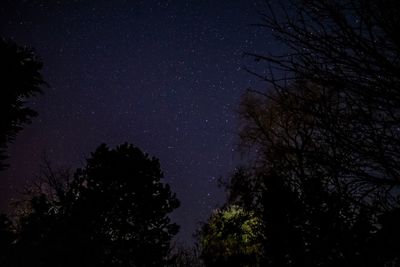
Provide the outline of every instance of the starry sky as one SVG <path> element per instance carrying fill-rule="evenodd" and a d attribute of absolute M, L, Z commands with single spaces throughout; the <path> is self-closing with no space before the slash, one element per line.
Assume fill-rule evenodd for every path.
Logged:
<path fill-rule="evenodd" d="M 243 52 L 265 51 L 274 48 L 266 32 L 249 24 L 261 21 L 258 12 L 262 6 L 261 1 L 241 0 L 131 0 L 96 1 L 84 0 L 47 1 L 41 0 L 7 0 L 0 3 L 0 36 L 14 40 L 19 44 L 33 47 L 44 63 L 42 74 L 51 87 L 44 89 L 44 94 L 32 100 L 30 104 L 39 112 L 39 116 L 19 134 L 15 143 L 9 148 L 11 168 L 0 174 L 0 209 L 9 210 L 8 204 L 33 181 L 45 154 L 55 166 L 80 167 L 100 143 L 104 142 L 111 146 L 126 142 L 133 143 L 148 153 L 159 158 L 167 182 L 181 201 L 181 206 L 171 217 L 182 227 L 177 239 L 183 242 L 193 242 L 192 235 L 201 221 L 205 221 L 213 208 L 223 203 L 225 196 L 223 189 L 217 187 L 219 176 L 227 177 L 241 160 L 236 150 L 238 121 L 237 111 L 240 98 L 247 88 L 260 86 L 256 78 L 245 71 L 244 66 L 248 67 L 255 63 L 243 56 Z"/>

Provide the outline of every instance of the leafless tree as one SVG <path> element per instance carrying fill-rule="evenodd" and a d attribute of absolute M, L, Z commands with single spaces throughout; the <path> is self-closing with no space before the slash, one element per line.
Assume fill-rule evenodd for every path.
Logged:
<path fill-rule="evenodd" d="M 277 168 L 287 172 L 288 177 L 295 177 L 301 180 L 316 176 L 327 178 L 330 186 L 350 192 L 359 200 L 379 199 L 381 203 L 392 204 L 396 202 L 395 194 L 400 182 L 400 37 L 398 33 L 400 5 L 396 0 L 375 1 L 371 0 L 292 0 L 279 11 L 268 4 L 259 26 L 269 29 L 279 42 L 287 48 L 287 53 L 279 55 L 269 53 L 261 54 L 247 53 L 256 60 L 267 63 L 268 75 L 262 75 L 256 72 L 250 71 L 269 84 L 267 92 L 254 91 L 250 90 L 244 99 L 242 107 L 242 140 L 256 148 L 260 159 L 266 160 Z"/>

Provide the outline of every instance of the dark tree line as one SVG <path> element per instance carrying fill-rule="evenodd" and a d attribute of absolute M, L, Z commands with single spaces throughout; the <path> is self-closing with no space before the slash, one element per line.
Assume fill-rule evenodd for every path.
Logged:
<path fill-rule="evenodd" d="M 229 264 L 235 266 L 399 266 L 400 248 L 398 244 L 400 201 L 399 197 L 400 145 L 400 35 L 397 30 L 400 25 L 399 16 L 400 4 L 393 0 L 376 1 L 368 0 L 294 0 L 283 4 L 283 10 L 267 5 L 259 26 L 271 31 L 278 41 L 287 48 L 287 53 L 279 55 L 267 54 L 247 54 L 267 67 L 266 75 L 248 70 L 269 85 L 266 91 L 250 90 L 243 97 L 240 114 L 242 119 L 240 135 L 243 151 L 249 151 L 250 164 L 236 172 L 228 186 L 229 199 L 223 210 L 227 213 L 232 205 L 238 205 L 247 212 L 251 212 L 262 221 L 262 226 L 253 229 L 258 237 L 254 244 L 262 243 L 260 263 L 253 262 Z M 207 266 L 215 266 L 216 255 L 222 255 L 217 259 L 228 265 L 230 251 L 222 248 L 214 256 L 206 253 L 216 246 L 200 241 L 204 251 L 202 255 Z M 217 228 L 220 235 L 236 235 L 236 242 L 241 238 L 238 231 L 226 230 L 223 218 L 216 222 L 214 215 L 203 228 L 203 239 L 211 238 L 209 227 Z"/>
<path fill-rule="evenodd" d="M 278 266 L 400 266 L 400 187 L 400 35 L 397 31 L 400 25 L 400 4 L 395 0 L 292 0 L 284 3 L 281 9 L 267 5 L 259 26 L 268 29 L 287 50 L 286 54 L 247 54 L 266 67 L 266 75 L 249 71 L 268 84 L 266 91 L 250 90 L 242 97 L 240 135 L 243 151 L 250 151 L 248 163 L 235 171 L 227 185 L 228 199 L 222 208 L 214 212 L 198 233 L 199 251 L 182 248 L 171 254 L 171 240 L 179 227 L 169 221 L 168 214 L 180 205 L 168 186 L 162 183 L 159 163 L 132 145 L 125 144 L 112 149 L 102 145 L 94 152 L 84 168 L 77 170 L 72 176 L 67 172 L 47 172 L 38 191 L 31 196 L 16 220 L 0 215 L 0 265 L 9 266 L 202 266 Z M 36 114 L 24 108 L 23 97 L 38 93 L 43 82 L 38 72 L 40 64 L 27 60 L 32 66 L 28 94 L 18 93 L 8 100 L 12 108 L 3 114 L 17 114 L 0 133 L 5 136 L 0 143 L 3 152 L 20 128 Z"/>
<path fill-rule="evenodd" d="M 54 187 L 54 183 L 42 183 L 41 187 L 47 192 L 40 191 L 33 195 L 25 206 L 25 211 L 18 216 L 17 221 L 13 224 L 5 217 L 1 217 L 0 233 L 3 251 L 8 251 L 1 259 L 1 266 L 165 266 L 169 260 L 171 238 L 178 232 L 179 227 L 170 221 L 168 214 L 179 206 L 179 202 L 167 184 L 161 182 L 162 174 L 158 160 L 150 157 L 132 145 L 125 144 L 112 149 L 103 144 L 88 159 L 85 167 L 76 171 L 72 179 L 66 181 L 52 176 L 45 181 L 59 181 L 63 186 Z"/>

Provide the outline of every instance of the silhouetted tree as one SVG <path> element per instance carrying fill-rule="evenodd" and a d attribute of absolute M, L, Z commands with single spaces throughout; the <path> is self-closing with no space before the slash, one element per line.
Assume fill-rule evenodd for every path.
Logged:
<path fill-rule="evenodd" d="M 397 1 L 343 0 L 295 0 L 284 3 L 284 8 L 278 12 L 270 6 L 260 26 L 272 29 L 272 33 L 287 49 L 286 54 L 276 55 L 249 54 L 259 61 L 268 63 L 269 75 L 254 74 L 270 84 L 267 92 L 250 90 L 243 98 L 241 114 L 242 118 L 241 138 L 243 147 L 248 146 L 254 153 L 253 169 L 235 176 L 241 179 L 232 179 L 231 200 L 261 211 L 265 228 L 265 255 L 267 263 L 274 266 L 381 266 L 398 261 L 399 255 L 396 243 L 390 236 L 397 236 L 399 197 L 400 149 L 400 52 L 398 28 L 400 6 Z"/>
<path fill-rule="evenodd" d="M 63 227 L 65 223 L 61 213 L 60 208 L 50 201 L 45 194 L 39 194 L 32 197 L 29 204 L 29 210 L 25 210 L 25 214 L 21 215 L 16 226 L 16 238 L 13 247 L 14 252 L 12 257 L 9 261 L 11 266 L 67 266 L 67 262 L 80 256 L 83 251 L 78 250 L 74 251 L 75 248 L 83 249 L 81 243 L 72 244 L 73 236 L 68 236 L 71 232 L 67 227 Z M 75 245 L 74 249 L 70 248 Z"/>
<path fill-rule="evenodd" d="M 400 131 L 400 87 L 399 34 L 397 29 L 400 22 L 398 14 L 400 6 L 396 0 L 373 1 L 369 0 L 292 0 L 284 4 L 284 8 L 278 11 L 271 6 L 263 16 L 263 21 L 258 25 L 268 28 L 280 43 L 287 48 L 286 54 L 276 55 L 249 54 L 259 61 L 269 63 L 270 75 L 257 75 L 270 84 L 269 91 L 258 93 L 272 100 L 279 96 L 279 101 L 286 97 L 301 104 L 285 103 L 285 112 L 299 112 L 304 119 L 300 119 L 299 124 L 308 120 L 313 132 L 308 134 L 311 141 L 327 148 L 311 154 L 321 167 L 328 169 L 336 169 L 336 180 L 351 187 L 360 199 L 375 193 L 380 195 L 382 204 L 393 201 L 390 195 L 399 184 L 400 164 Z M 343 160 L 336 156 L 336 152 L 345 156 Z M 292 86 L 293 82 L 299 85 Z"/>
<path fill-rule="evenodd" d="M 384 261 L 376 257 L 375 250 L 375 234 L 377 230 L 373 216 L 369 210 L 354 205 L 345 195 L 334 192 L 321 184 L 321 179 L 309 180 L 302 182 L 281 177 L 271 169 L 265 169 L 245 173 L 249 176 L 253 175 L 258 177 L 234 176 L 233 180 L 239 178 L 243 181 L 258 181 L 249 187 L 250 193 L 244 192 L 247 196 L 254 192 L 260 192 L 253 194 L 255 199 L 252 208 L 262 222 L 261 234 L 259 236 L 263 237 L 261 244 L 263 252 L 258 255 L 262 264 L 256 266 L 383 266 Z M 235 186 L 235 180 L 229 191 L 237 196 L 243 192 L 243 188 Z M 240 206 L 242 198 L 236 198 L 231 197 L 230 201 Z"/>
<path fill-rule="evenodd" d="M 171 191 L 168 185 L 161 182 L 162 174 L 158 160 L 154 158 L 150 158 L 138 148 L 125 144 L 110 150 L 106 145 L 99 146 L 88 161 L 85 168 L 77 170 L 71 183 L 63 190 L 54 191 L 57 197 L 43 193 L 35 195 L 30 202 L 30 211 L 19 219 L 15 250 L 19 256 L 16 266 L 163 266 L 167 261 L 171 238 L 178 232 L 178 226 L 170 221 L 167 215 L 179 206 L 179 202 Z"/>
<path fill-rule="evenodd" d="M 6 151 L 7 145 L 15 139 L 16 135 L 22 128 L 24 124 L 30 123 L 32 118 L 38 114 L 32 108 L 26 105 L 26 100 L 30 97 L 34 96 L 42 92 L 40 87 L 45 84 L 40 71 L 43 65 L 29 48 L 17 46 L 14 42 L 0 39 L 0 72 L 2 79 L 0 90 L 0 170 L 4 169 L 7 165 L 3 162 L 7 158 Z"/>

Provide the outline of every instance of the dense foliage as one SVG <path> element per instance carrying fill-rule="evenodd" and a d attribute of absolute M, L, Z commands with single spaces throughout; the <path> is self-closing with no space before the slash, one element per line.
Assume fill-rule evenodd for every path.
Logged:
<path fill-rule="evenodd" d="M 56 197 L 41 193 L 34 196 L 29 202 L 29 208 L 24 215 L 20 216 L 13 241 L 9 249 L 14 253 L 10 255 L 10 266 L 162 266 L 167 262 L 171 238 L 178 232 L 178 226 L 170 221 L 168 214 L 179 206 L 179 202 L 171 191 L 168 185 L 161 183 L 162 174 L 158 160 L 154 158 L 150 158 L 139 149 L 131 145 L 125 144 L 112 149 L 108 148 L 105 144 L 98 147 L 83 169 L 79 169 L 65 191 L 56 191 Z"/>
<path fill-rule="evenodd" d="M 215 211 L 207 223 L 203 226 L 199 240 L 202 252 L 201 256 L 207 266 L 239 266 L 243 267 L 248 266 L 252 266 L 257 263 L 263 253 L 262 248 L 262 237 L 260 236 L 262 232 L 262 221 L 253 212 L 249 212 L 238 206 L 234 205 Z"/>

